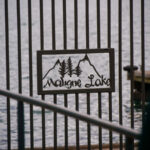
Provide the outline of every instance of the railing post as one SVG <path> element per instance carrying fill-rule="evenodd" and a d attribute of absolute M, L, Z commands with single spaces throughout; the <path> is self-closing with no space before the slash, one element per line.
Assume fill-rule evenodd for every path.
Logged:
<path fill-rule="evenodd" d="M 18 115 L 18 150 L 24 150 L 25 148 L 25 143 L 24 128 L 24 109 L 23 102 L 18 102 L 18 113 L 17 111 Z"/>
<path fill-rule="evenodd" d="M 126 136 L 126 146 L 125 144 L 126 150 L 134 150 L 134 139 L 135 138 L 131 137 Z"/>

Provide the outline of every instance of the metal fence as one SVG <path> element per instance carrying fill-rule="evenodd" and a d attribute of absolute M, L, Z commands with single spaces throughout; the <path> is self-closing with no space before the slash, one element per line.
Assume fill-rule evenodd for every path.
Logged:
<path fill-rule="evenodd" d="M 60 49 L 64 50 L 75 49 L 75 50 L 106 47 L 104 48 L 114 48 L 115 52 L 116 60 L 115 64 L 116 68 L 115 72 L 116 76 L 116 93 L 97 93 L 93 96 L 90 92 L 84 94 L 87 100 L 81 105 L 80 93 L 74 93 L 72 100 L 76 111 L 81 111 L 80 108 L 83 104 L 86 109 L 86 113 L 90 115 L 94 112 L 91 107 L 93 97 L 96 97 L 94 102 L 97 112 L 93 115 L 98 115 L 99 118 L 103 118 L 112 122 L 117 122 L 121 125 L 128 124 L 132 128 L 139 128 L 140 125 L 135 126 L 135 120 L 142 120 L 142 114 L 139 119 L 134 117 L 136 112 L 134 106 L 134 73 L 133 66 L 140 64 L 142 74 L 141 91 L 142 107 L 141 111 L 144 115 L 145 97 L 145 86 L 144 82 L 145 76 L 145 67 L 149 68 L 148 60 L 150 56 L 148 50 L 150 46 L 149 43 L 149 28 L 150 23 L 149 19 L 149 8 L 150 4 L 148 0 L 129 1 L 123 0 L 81 0 L 83 1 L 75 0 L 43 0 L 32 0 L 25 1 L 15 0 L 4 0 L 0 2 L 0 24 L 1 44 L 0 53 L 1 51 L 0 65 L 1 69 L 0 78 L 1 87 L 5 87 L 9 90 L 33 97 L 40 97 L 37 95 L 36 82 L 37 75 L 36 72 L 36 51 L 49 49 L 54 50 Z M 7 125 L 7 138 L 5 137 L 8 149 L 12 149 L 12 113 L 12 104 L 9 97 L 7 97 L 6 108 L 1 108 L 2 110 L 7 108 L 7 112 L 5 116 Z M 30 104 L 29 111 L 25 115 L 29 114 L 29 144 L 31 149 L 34 149 L 35 145 L 35 134 L 34 129 L 36 125 L 34 119 L 34 108 L 32 104 Z M 46 113 L 44 108 L 42 108 L 41 115 L 41 139 L 42 143 L 41 148 L 46 149 Z M 53 114 L 53 137 L 53 146 L 56 150 L 58 146 L 58 115 L 56 111 Z M 69 143 L 69 133 L 68 129 L 69 124 L 67 114 L 64 117 L 64 144 L 66 150 L 68 149 Z M 76 119 L 75 127 L 76 146 L 78 150 L 82 144 L 80 141 L 81 133 L 79 119 Z M 84 126 L 87 130 L 87 141 L 88 149 L 91 149 L 92 141 L 92 128 L 90 123 Z M 53 99 L 54 104 L 58 103 L 59 95 L 55 94 L 52 96 L 41 95 L 41 100 L 46 101 Z M 127 64 L 131 66 L 131 72 L 130 70 L 131 80 L 126 82 L 126 74 L 122 70 L 123 66 L 127 65 Z M 19 113 L 22 117 L 18 119 L 18 123 L 24 120 L 24 105 L 22 102 L 18 102 L 18 107 Z M 102 149 L 103 137 L 104 135 L 101 127 L 99 127 L 97 144 L 99 145 L 99 149 Z M 109 148 L 113 149 L 114 138 L 114 134 L 110 129 L 108 138 Z M 60 104 L 69 107 L 69 94 L 64 94 L 63 97 L 64 101 Z M 118 140 L 121 149 L 123 149 L 124 138 L 121 133 Z M 24 138 L 19 136 L 24 129 L 18 129 L 18 139 L 25 141 Z M 126 122 L 124 119 L 126 115 L 128 115 Z M 103 110 L 104 105 L 108 105 L 104 108 L 108 110 Z M 114 116 L 113 117 L 114 111 L 117 111 Z M 123 110 L 127 108 L 127 112 Z M 107 115 L 103 112 L 106 111 Z M 2 102 L 2 96 L 0 100 Z"/>

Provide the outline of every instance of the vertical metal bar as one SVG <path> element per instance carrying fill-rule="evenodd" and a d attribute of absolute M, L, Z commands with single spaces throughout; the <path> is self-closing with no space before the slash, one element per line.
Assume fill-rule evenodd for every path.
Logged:
<path fill-rule="evenodd" d="M 52 19 L 52 49 L 55 50 L 56 48 L 56 42 L 55 29 L 55 0 L 52 0 L 51 8 L 51 12 L 52 16 L 51 15 Z"/>
<path fill-rule="evenodd" d="M 43 0 L 40 0 L 40 38 L 41 50 L 44 50 L 44 24 L 43 21 L 44 23 L 43 18 Z M 45 150 L 46 141 L 45 140 L 45 109 L 42 108 L 42 149 Z M 45 95 L 42 95 L 42 100 L 45 100 Z"/>
<path fill-rule="evenodd" d="M 112 95 L 110 91 L 109 94 L 109 121 L 112 121 Z M 113 148 L 112 141 L 112 131 L 109 131 L 109 145 L 110 143 L 109 147 L 110 145 L 110 150 L 114 149 Z"/>
<path fill-rule="evenodd" d="M 144 0 L 141 0 L 141 56 L 142 70 L 141 69 L 142 73 L 142 87 L 141 85 L 142 89 L 142 98 L 141 96 L 142 102 L 142 119 L 144 119 L 144 114 L 145 110 L 144 112 L 145 100 L 145 33 L 144 18 L 145 20 L 144 16 L 144 12 L 145 6 L 144 8 L 145 2 Z"/>
<path fill-rule="evenodd" d="M 107 20 L 108 18 L 107 23 L 108 23 L 107 30 L 108 33 L 107 38 L 108 44 L 108 48 L 111 48 L 111 0 L 107 0 L 107 11 L 108 9 L 107 16 Z"/>
<path fill-rule="evenodd" d="M 56 50 L 56 43 L 55 28 L 55 0 L 52 0 L 51 8 L 52 20 L 52 49 L 55 50 Z M 54 112 L 54 150 L 57 150 L 57 114 L 58 113 Z M 54 103 L 57 104 L 57 96 L 58 95 L 54 94 Z"/>
<path fill-rule="evenodd" d="M 101 37 L 100 34 L 101 36 L 100 31 L 100 0 L 97 0 L 97 48 L 100 48 L 101 46 Z"/>
<path fill-rule="evenodd" d="M 33 96 L 33 78 L 32 63 L 32 7 L 31 7 L 32 5 L 31 0 L 28 0 L 28 26 L 29 34 L 28 32 L 29 44 L 29 84 L 30 96 Z M 33 105 L 30 105 L 30 146 L 32 150 L 34 149 L 34 142 L 33 127 Z"/>
<path fill-rule="evenodd" d="M 4 0 L 5 6 L 5 37 L 6 53 L 6 87 L 8 91 L 10 88 L 10 73 L 9 68 L 10 70 L 9 61 L 9 26 L 8 11 L 8 0 Z M 10 99 L 11 98 L 7 97 L 7 148 L 10 149 L 11 149 L 11 131 L 10 133 L 11 129 L 10 114 Z"/>
<path fill-rule="evenodd" d="M 85 0 L 85 7 L 86 21 L 86 48 L 89 49 L 89 0 Z M 87 125 L 87 134 L 88 146 L 88 150 L 92 149 L 91 148 L 91 127 L 89 123 Z M 90 114 L 90 93 L 87 93 L 87 114 Z"/>
<path fill-rule="evenodd" d="M 64 47 L 65 51 L 67 48 L 67 26 L 66 13 L 66 0 L 63 0 L 63 33 Z"/>
<path fill-rule="evenodd" d="M 45 150 L 46 146 L 45 133 L 45 109 L 42 108 L 42 149 Z M 42 100 L 45 100 L 45 95 L 42 95 Z"/>
<path fill-rule="evenodd" d="M 86 48 L 89 49 L 89 0 L 85 0 L 85 6 L 86 4 L 85 10 L 86 8 L 85 12 L 86 10 L 85 14 L 86 12 Z"/>
<path fill-rule="evenodd" d="M 20 7 L 20 0 L 17 0 L 17 32 L 18 40 L 17 38 L 18 42 L 18 70 L 19 84 L 18 82 L 19 93 L 22 93 L 22 77 L 21 62 L 21 22 Z"/>
<path fill-rule="evenodd" d="M 134 74 L 133 69 L 134 59 L 133 61 L 134 57 L 134 53 L 133 48 L 134 50 L 133 45 L 133 0 L 130 0 L 130 58 L 131 72 L 131 86 L 130 84 L 131 88 L 131 128 L 134 128 L 134 108 L 133 103 L 134 97 L 133 93 L 134 85 L 134 79 L 133 81 Z"/>
<path fill-rule="evenodd" d="M 101 93 L 98 93 L 98 114 L 99 118 L 102 118 L 102 111 L 101 108 L 102 110 L 101 101 Z M 102 150 L 102 129 L 103 128 L 99 127 L 99 150 Z"/>
<path fill-rule="evenodd" d="M 11 149 L 11 124 L 10 117 L 11 119 L 10 112 L 10 100 L 11 99 L 7 98 L 7 146 L 8 150 Z M 8 88 L 7 90 L 9 90 Z"/>
<path fill-rule="evenodd" d="M 91 126 L 89 122 L 87 125 L 88 134 L 87 132 L 88 136 L 88 140 L 87 138 L 88 142 L 88 150 L 91 150 Z M 90 114 L 90 93 L 87 93 L 87 114 Z"/>
<path fill-rule="evenodd" d="M 63 38 L 64 42 L 63 40 L 64 44 L 64 50 L 67 50 L 67 26 L 66 11 L 66 0 L 63 0 Z M 65 149 L 68 150 L 68 118 L 65 114 Z M 64 106 L 67 107 L 68 107 L 68 99 L 67 94 L 64 94 Z"/>
<path fill-rule="evenodd" d="M 65 150 L 68 150 L 68 118 L 66 114 L 65 117 Z M 64 106 L 67 107 L 68 107 L 68 98 L 66 93 L 64 96 Z"/>
<path fill-rule="evenodd" d="M 80 150 L 80 144 L 79 139 L 80 141 L 79 136 L 79 119 L 76 119 L 76 149 Z M 76 111 L 79 111 L 79 97 L 78 93 L 75 94 L 76 106 Z"/>
<path fill-rule="evenodd" d="M 119 41 L 118 46 L 119 53 L 118 58 L 119 68 L 118 66 L 119 76 L 119 123 L 122 125 L 123 124 L 122 119 L 122 0 L 119 0 L 118 3 L 119 3 L 118 5 L 119 9 L 118 7 L 119 12 L 118 17 L 118 30 L 119 38 L 118 36 Z M 123 138 L 121 134 L 120 135 L 120 150 L 124 149 L 123 148 Z"/>
<path fill-rule="evenodd" d="M 75 32 L 74 30 L 75 34 L 74 36 L 75 40 L 75 47 L 76 51 L 78 48 L 78 0 L 74 0 L 74 28 Z M 79 139 L 80 141 L 79 136 L 80 136 L 79 133 L 79 121 L 80 120 L 76 119 L 76 149 L 80 150 L 80 144 Z M 79 111 L 79 94 L 77 93 L 75 93 L 76 108 L 76 111 Z"/>
<path fill-rule="evenodd" d="M 100 48 L 101 46 L 101 37 L 100 26 L 101 28 L 100 23 L 100 0 L 97 0 L 97 48 Z M 98 96 L 98 115 L 100 119 L 102 117 L 101 102 L 101 94 L 99 91 Z M 102 150 L 102 129 L 103 128 L 99 127 L 99 150 Z"/>
<path fill-rule="evenodd" d="M 74 22 L 75 26 L 74 24 L 75 34 L 75 49 L 78 49 L 78 0 L 74 0 Z"/>
<path fill-rule="evenodd" d="M 57 114 L 58 113 L 54 112 L 54 150 L 57 150 Z M 54 104 L 57 104 L 57 96 L 58 95 L 54 94 Z"/>
<path fill-rule="evenodd" d="M 22 68 L 21 61 L 21 21 L 20 6 L 20 0 L 17 0 L 17 33 L 18 43 L 17 41 L 18 45 L 18 89 L 19 93 L 22 93 L 22 70 L 21 66 Z M 24 107 L 23 102 L 18 102 L 18 145 L 20 150 L 23 150 L 25 147 L 24 126 Z"/>
<path fill-rule="evenodd" d="M 44 48 L 44 24 L 43 21 L 44 23 L 43 19 L 44 21 L 43 14 L 43 0 L 40 0 L 40 40 L 41 50 L 45 49 Z"/>
<path fill-rule="evenodd" d="M 108 32 L 108 38 L 107 36 L 108 40 L 108 48 L 111 48 L 111 0 L 108 0 L 107 2 L 107 6 L 108 14 L 107 12 L 108 17 L 107 15 L 108 19 L 108 24 L 107 28 Z M 112 121 L 112 94 L 113 93 L 109 92 L 109 121 Z M 110 150 L 112 149 L 112 131 L 109 131 L 109 142 Z"/>

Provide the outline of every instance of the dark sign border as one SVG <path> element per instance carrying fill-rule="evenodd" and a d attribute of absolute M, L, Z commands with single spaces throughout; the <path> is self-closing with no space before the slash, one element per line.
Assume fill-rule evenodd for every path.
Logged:
<path fill-rule="evenodd" d="M 73 93 L 84 93 L 88 92 L 92 93 L 101 92 L 114 92 L 115 90 L 115 70 L 114 59 L 115 61 L 114 49 L 112 48 L 108 48 L 110 49 L 88 49 L 70 50 L 41 50 L 37 51 L 37 87 L 38 93 L 39 95 L 48 94 L 56 94 Z M 44 91 L 42 87 L 43 87 L 42 80 L 42 55 L 54 55 L 63 54 L 61 55 L 68 54 L 83 54 L 88 53 L 109 53 L 109 61 L 110 83 L 110 87 L 108 88 L 104 88 L 86 89 L 76 89 L 58 90 L 48 90 Z"/>

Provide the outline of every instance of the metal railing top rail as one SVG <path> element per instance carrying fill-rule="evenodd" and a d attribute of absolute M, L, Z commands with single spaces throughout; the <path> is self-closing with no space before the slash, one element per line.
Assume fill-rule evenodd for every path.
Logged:
<path fill-rule="evenodd" d="M 67 108 L 56 105 L 58 104 L 53 104 L 45 102 L 46 101 L 41 101 L 41 100 L 30 97 L 24 96 L 23 95 L 14 93 L 7 90 L 0 89 L 0 95 L 1 95 L 14 99 L 18 101 L 20 101 L 34 105 L 57 112 L 80 120 L 85 121 L 92 124 L 97 126 L 101 126 L 103 128 L 119 133 L 123 134 L 128 137 L 132 137 L 136 139 L 140 139 L 140 133 L 136 131 L 133 129 L 122 126 L 118 124 L 115 124 L 109 121 L 101 120 L 103 119 L 98 118 L 85 114 L 81 114 L 80 112 L 76 111 L 70 110 Z"/>

